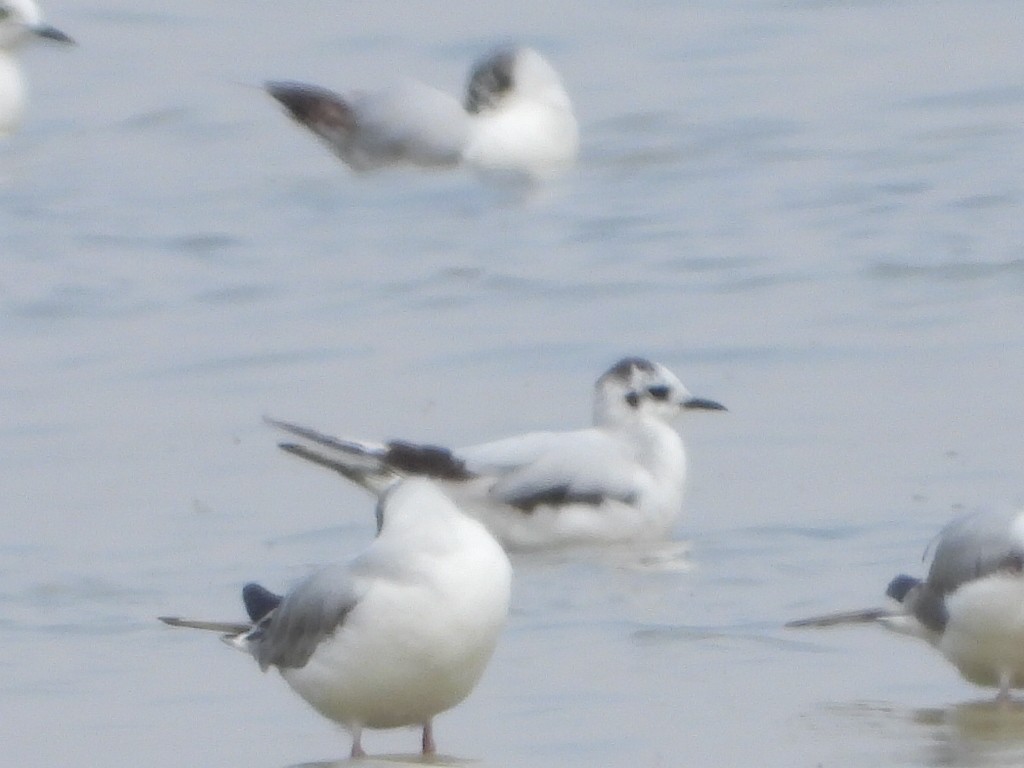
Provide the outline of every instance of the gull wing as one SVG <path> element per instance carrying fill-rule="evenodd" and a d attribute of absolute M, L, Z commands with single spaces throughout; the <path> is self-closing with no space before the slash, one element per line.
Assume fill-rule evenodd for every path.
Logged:
<path fill-rule="evenodd" d="M 357 171 L 371 171 L 385 166 L 402 164 L 431 168 L 453 167 L 460 162 L 469 132 L 469 116 L 454 97 L 419 82 L 409 80 L 381 90 L 357 92 L 344 96 L 314 85 L 292 82 L 270 82 L 265 85 L 268 92 L 284 106 L 295 120 L 317 136 L 350 167 Z"/>
<path fill-rule="evenodd" d="M 969 514 L 951 522 L 939 533 L 927 579 L 928 588 L 943 596 L 955 590 L 965 583 L 1002 570 L 1011 569 L 1019 571 L 1024 567 L 1024 513 L 1017 510 L 1002 510 Z"/>
<path fill-rule="evenodd" d="M 623 447 L 598 429 L 587 429 L 569 432 L 536 432 L 461 450 L 454 454 L 463 460 L 467 469 L 475 476 L 495 478 L 490 490 L 491 497 L 528 513 L 540 506 L 560 506 L 568 504 L 598 505 L 611 499 L 629 504 L 635 502 L 641 490 L 640 469 Z"/>
<path fill-rule="evenodd" d="M 286 595 L 276 609 L 266 616 L 248 638 L 250 649 L 263 670 L 272 665 L 287 668 L 301 668 L 306 664 L 318 645 L 341 628 L 347 615 L 358 603 L 358 594 L 348 566 L 340 565 L 325 568 L 313 574 Z"/>
<path fill-rule="evenodd" d="M 281 449 L 296 456 L 334 471 L 378 496 L 398 477 L 388 462 L 388 445 L 335 438 L 312 429 L 288 422 L 265 417 L 267 423 L 301 440 L 302 442 L 283 442 L 278 444 Z"/>

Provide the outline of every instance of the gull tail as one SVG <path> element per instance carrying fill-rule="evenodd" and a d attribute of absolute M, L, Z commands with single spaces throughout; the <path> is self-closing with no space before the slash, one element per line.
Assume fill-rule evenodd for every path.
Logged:
<path fill-rule="evenodd" d="M 838 612 L 789 621 L 784 626 L 788 628 L 822 628 L 836 626 L 878 622 L 896 616 L 902 615 L 902 611 L 895 611 L 885 608 L 870 608 L 857 610 Z"/>
<path fill-rule="evenodd" d="M 284 451 L 334 471 L 378 497 L 401 476 L 387 461 L 388 448 L 383 445 L 335 438 L 296 424 L 265 417 L 266 423 L 301 439 L 302 443 L 283 442 L 278 445 Z"/>

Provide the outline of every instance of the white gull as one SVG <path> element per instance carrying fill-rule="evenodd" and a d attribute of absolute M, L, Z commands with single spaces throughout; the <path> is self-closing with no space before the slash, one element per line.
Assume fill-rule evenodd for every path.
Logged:
<path fill-rule="evenodd" d="M 281 597 L 255 584 L 247 584 L 242 594 L 250 621 L 241 623 L 198 621 L 162 616 L 167 624 L 223 632 L 228 643 L 252 655 L 263 670 L 275 666 L 292 689 L 324 716 L 344 726 L 352 734 L 352 757 L 365 755 L 360 739 L 363 728 L 422 727 L 422 753 L 435 753 L 432 718 L 460 703 L 473 689 L 485 669 L 507 617 L 510 597 L 511 567 L 503 550 L 480 523 L 466 516 L 428 479 L 397 480 L 393 477 L 380 486 L 377 513 L 379 534 L 369 547 L 349 564 L 324 567 Z"/>
<path fill-rule="evenodd" d="M 895 607 L 858 610 L 803 619 L 787 624 L 792 627 L 819 627 L 875 621 L 896 632 L 925 640 L 946 657 L 966 680 L 980 686 L 997 687 L 999 700 L 1008 701 L 1011 689 L 1024 687 L 1024 511 L 1000 511 L 977 512 L 954 520 L 939 532 L 929 572 L 924 580 L 904 574 L 897 575 L 887 587 L 887 595 L 895 601 Z"/>
<path fill-rule="evenodd" d="M 668 535 L 681 510 L 686 477 L 686 456 L 682 439 L 670 422 L 688 410 L 725 410 L 718 402 L 692 396 L 673 373 L 663 366 L 642 358 L 625 358 L 614 365 L 596 381 L 594 399 L 594 426 L 585 429 L 559 432 L 535 432 L 459 449 L 394 440 L 384 443 L 335 438 L 292 423 L 267 420 L 302 441 L 280 444 L 284 450 L 329 468 L 372 492 L 379 483 L 378 473 L 433 477 L 463 510 L 482 521 L 508 550 L 660 540 Z"/>
<path fill-rule="evenodd" d="M 405 165 L 426 168 L 452 168 L 463 164 L 490 178 L 534 181 L 557 175 L 575 162 L 579 146 L 578 128 L 571 102 L 558 73 L 540 53 L 528 47 L 501 47 L 480 60 L 471 71 L 463 103 L 451 95 L 412 79 L 388 88 L 340 95 L 321 87 L 293 82 L 267 82 L 267 91 L 284 106 L 295 120 L 310 130 L 354 171 L 365 172 L 392 165 Z"/>

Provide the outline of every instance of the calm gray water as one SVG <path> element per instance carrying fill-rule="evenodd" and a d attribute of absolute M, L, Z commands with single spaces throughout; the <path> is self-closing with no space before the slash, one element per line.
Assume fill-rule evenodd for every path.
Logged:
<path fill-rule="evenodd" d="M 927 540 L 957 510 L 1023 503 L 1024 317 L 1024 18 L 1018 1 L 740 1 L 629 4 L 425 2 L 153 3 L 52 1 L 45 10 L 80 46 L 27 52 L 34 99 L 23 131 L 0 148 L 0 492 L 0 743 L 10 766 L 288 766 L 344 757 L 349 741 L 249 660 L 207 637 L 157 625 L 159 613 L 236 618 L 239 585 L 252 578 L 282 589 L 317 563 L 349 557 L 373 532 L 369 500 L 331 477 L 278 454 L 264 413 L 342 433 L 468 443 L 527 429 L 586 423 L 592 379 L 622 354 L 646 354 L 672 367 L 695 393 L 725 402 L 731 413 L 699 415 L 682 424 L 692 456 L 691 491 L 677 537 L 691 543 L 690 569 L 648 571 L 621 567 L 609 557 L 519 559 L 513 620 L 478 691 L 436 724 L 443 752 L 485 766 L 1018 766 L 1024 757 L 1024 711 L 998 711 L 929 649 L 871 628 L 801 633 L 780 629 L 789 617 L 877 603 L 890 575 L 917 570 Z M 406 73 L 457 91 L 474 56 L 501 40 L 524 40 L 546 51 L 563 73 L 578 107 L 585 147 L 578 172 L 545 198 L 518 205 L 492 199 L 469 176 L 398 173 L 358 179 L 289 123 L 257 86 L 265 77 L 307 79 L 344 90 Z M 370 752 L 410 754 L 418 742 L 413 731 L 367 734 Z"/>

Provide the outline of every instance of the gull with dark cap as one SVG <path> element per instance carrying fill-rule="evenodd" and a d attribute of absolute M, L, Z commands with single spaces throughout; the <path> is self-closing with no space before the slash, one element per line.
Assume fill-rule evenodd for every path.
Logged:
<path fill-rule="evenodd" d="M 789 627 L 823 627 L 854 623 L 879 623 L 893 631 L 925 640 L 942 653 L 968 682 L 998 689 L 998 700 L 1009 701 L 1011 689 L 1024 688 L 1024 511 L 1001 511 L 978 512 L 958 518 L 941 530 L 934 545 L 934 554 L 925 580 L 901 573 L 890 582 L 886 593 L 894 602 L 894 607 L 843 612 L 789 622 Z"/>
<path fill-rule="evenodd" d="M 423 754 L 434 754 L 433 717 L 459 704 L 472 691 L 488 663 L 508 614 L 512 570 L 504 551 L 480 523 L 462 513 L 432 481 L 420 478 L 384 481 L 382 469 L 377 510 L 378 536 L 351 564 L 323 567 L 282 597 L 254 583 L 243 588 L 243 600 L 250 620 L 236 623 L 161 617 L 169 625 L 221 632 L 227 643 L 254 656 L 262 671 L 275 667 L 290 687 L 321 714 L 345 727 L 352 734 L 352 757 L 363 757 L 361 730 L 421 726 Z"/>
<path fill-rule="evenodd" d="M 571 431 L 529 433 L 460 449 L 396 440 L 380 443 L 335 438 L 296 424 L 268 418 L 268 422 L 300 440 L 279 445 L 285 451 L 326 467 L 372 492 L 380 485 L 379 473 L 434 478 L 463 510 L 482 521 L 507 549 L 514 550 L 593 544 L 656 541 L 666 538 L 681 510 L 686 479 L 686 455 L 682 439 L 671 423 L 684 412 L 698 410 L 726 410 L 716 401 L 693 397 L 670 370 L 653 361 L 632 357 L 621 360 L 604 373 L 595 384 L 593 427 Z"/>
<path fill-rule="evenodd" d="M 486 176 L 531 181 L 556 176 L 574 163 L 578 152 L 578 128 L 570 99 L 557 72 L 543 56 L 530 47 L 502 47 L 485 56 L 471 71 L 463 103 L 451 95 L 414 80 L 405 80 L 389 88 L 340 95 L 318 86 L 294 82 L 267 82 L 265 88 L 299 124 L 311 131 L 354 171 L 363 172 L 396 165 L 438 169 L 466 165 Z"/>
<path fill-rule="evenodd" d="M 32 0 L 0 0 L 0 137 L 13 132 L 20 123 L 24 109 L 25 97 L 25 87 L 17 55 L 21 47 L 38 38 L 71 45 L 72 39 L 56 28 L 44 22 L 40 9 Z"/>

